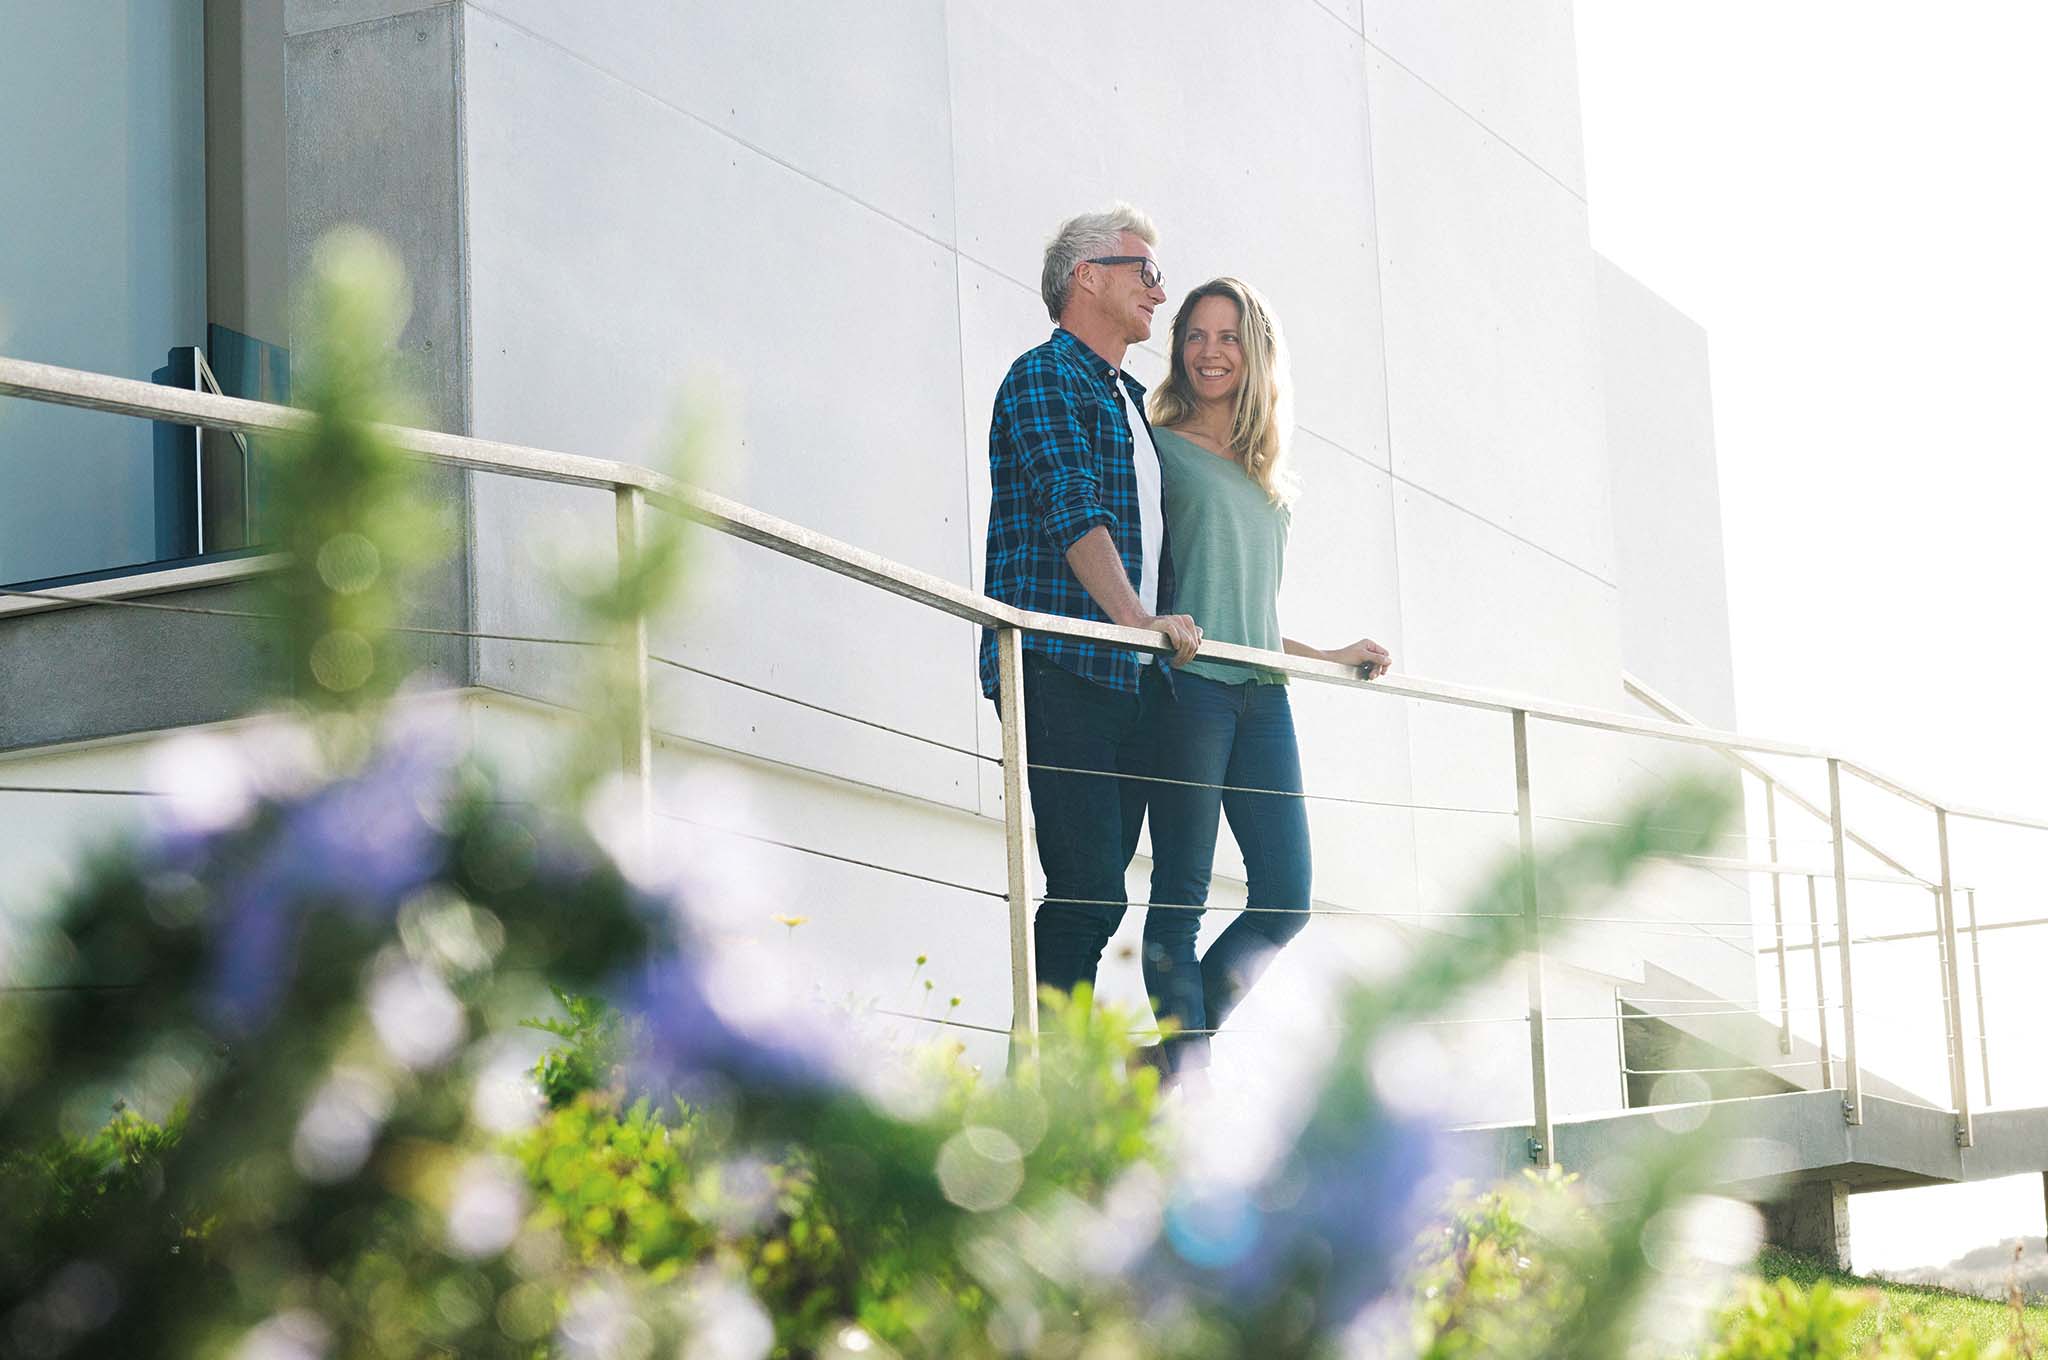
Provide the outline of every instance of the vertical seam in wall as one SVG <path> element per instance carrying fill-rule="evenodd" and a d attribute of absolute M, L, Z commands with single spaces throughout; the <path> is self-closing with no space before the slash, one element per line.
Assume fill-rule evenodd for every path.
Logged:
<path fill-rule="evenodd" d="M 972 445 L 972 426 L 964 391 L 966 364 L 964 336 L 964 284 L 960 246 L 961 230 L 958 190 L 958 164 L 955 140 L 956 121 L 951 66 L 950 0 L 941 0 L 940 9 L 948 139 L 948 182 L 952 221 L 950 252 L 954 267 L 957 380 L 962 402 L 962 438 L 963 534 L 967 539 L 968 583 L 974 581 L 974 553 L 972 506 L 973 485 L 968 461 Z M 981 692 L 979 680 L 980 634 L 977 629 L 969 631 L 972 641 L 967 660 L 976 679 L 970 691 L 969 730 L 978 751 Z M 982 804 L 983 780 L 978 766 L 973 772 L 973 806 L 978 815 L 989 812 Z"/>
<path fill-rule="evenodd" d="M 1386 450 L 1389 498 L 1388 529 L 1394 575 L 1394 598 L 1401 628 L 1401 645 L 1405 652 L 1409 640 L 1406 625 L 1406 602 L 1402 587 L 1396 499 L 1401 485 L 1395 469 L 1395 452 L 1391 426 L 1392 393 L 1387 356 L 1389 341 L 1386 325 L 1387 309 L 1383 268 L 1380 198 L 1377 177 L 1377 153 L 1371 104 L 1373 83 L 1370 55 L 1376 49 L 1361 35 L 1359 54 L 1365 98 L 1363 112 L 1366 122 L 1366 168 L 1372 215 L 1372 255 L 1381 345 L 1382 408 Z M 1427 910 L 1420 897 L 1423 879 L 1416 819 L 1412 810 L 1407 814 L 1410 827 L 1411 870 L 1417 890 L 1416 911 Z M 1413 795 L 1417 755 L 1412 724 L 1407 720 L 1413 713 L 1412 703 L 1404 710 L 1403 735 L 1407 745 L 1411 799 Z"/>
<path fill-rule="evenodd" d="M 469 193 L 467 155 L 466 0 L 450 6 L 456 200 L 455 230 L 458 417 L 463 434 L 474 435 L 473 355 Z M 481 631 L 475 573 L 478 559 L 474 489 L 476 472 L 461 473 L 462 535 L 462 607 L 466 630 L 473 634 Z M 475 683 L 481 675 L 482 639 L 472 636 L 466 642 L 467 683 Z"/>

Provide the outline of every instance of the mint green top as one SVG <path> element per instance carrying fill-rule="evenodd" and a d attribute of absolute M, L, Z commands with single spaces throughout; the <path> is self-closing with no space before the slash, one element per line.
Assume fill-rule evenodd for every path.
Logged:
<path fill-rule="evenodd" d="M 1191 615 L 1207 639 L 1278 651 L 1284 648 L 1276 610 L 1291 512 L 1273 503 L 1237 462 L 1222 457 L 1167 429 L 1153 430 L 1163 476 L 1163 502 L 1174 575 L 1173 612 Z M 1284 673 L 1200 659 L 1187 663 L 1184 670 L 1223 683 L 1286 683 Z"/>

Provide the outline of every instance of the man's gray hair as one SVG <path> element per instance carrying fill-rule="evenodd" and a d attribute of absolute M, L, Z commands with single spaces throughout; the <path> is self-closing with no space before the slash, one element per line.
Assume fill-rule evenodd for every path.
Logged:
<path fill-rule="evenodd" d="M 1152 220 L 1140 209 L 1120 201 L 1104 211 L 1079 215 L 1064 222 L 1046 247 L 1041 282 L 1041 294 L 1052 320 L 1059 323 L 1070 295 L 1074 271 L 1079 264 L 1093 257 L 1121 254 L 1121 236 L 1128 231 L 1155 247 L 1159 238 Z"/>

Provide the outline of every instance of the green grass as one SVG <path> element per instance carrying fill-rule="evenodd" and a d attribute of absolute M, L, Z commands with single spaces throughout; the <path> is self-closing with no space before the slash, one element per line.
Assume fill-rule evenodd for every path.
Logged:
<path fill-rule="evenodd" d="M 1876 1290 L 1882 1297 L 1881 1303 L 1859 1322 L 1855 1338 L 1860 1342 L 1899 1331 L 1903 1314 L 1912 1313 L 1949 1330 L 1975 1336 L 1979 1341 L 2010 1340 L 2014 1337 L 2014 1315 L 2008 1305 L 1938 1287 L 1897 1283 L 1830 1270 L 1811 1258 L 1766 1247 L 1755 1262 L 1754 1273 L 1768 1281 L 1786 1277 L 1805 1287 L 1823 1278 L 1838 1288 Z M 2037 1351 L 2048 1356 L 2048 1305 L 2037 1304 L 2024 1309 L 2025 1327 Z"/>

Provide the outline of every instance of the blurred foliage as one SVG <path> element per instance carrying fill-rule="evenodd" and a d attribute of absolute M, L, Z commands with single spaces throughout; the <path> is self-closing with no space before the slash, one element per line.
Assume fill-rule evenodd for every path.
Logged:
<path fill-rule="evenodd" d="M 1398 1352 L 1617 1360 L 1641 1351 L 1645 1325 L 1687 1310 L 1659 1295 L 1696 1254 L 1676 1225 L 1703 1182 L 1713 1133 L 1667 1140 L 1638 1169 L 1640 1194 L 1595 1225 L 1557 1178 L 1502 1189 L 1462 1207 L 1415 1260 L 1414 1236 L 1448 1177 L 1443 1138 L 1383 1090 L 1374 1063 L 1389 1039 L 1515 958 L 1526 891 L 1558 912 L 1615 889 L 1650 858 L 1706 849 L 1730 812 L 1723 784 L 1674 784 L 1486 884 L 1453 929 L 1416 933 L 1409 956 L 1380 977 L 1341 982 L 1326 1000 L 1335 1039 L 1279 1108 L 1232 1126 L 1213 1105 L 1162 1121 L 1156 1074 L 1133 1068 L 1128 1014 L 1054 997 L 1042 1041 L 1009 1078 L 983 1077 L 950 1046 L 915 1054 L 862 1040 L 858 1020 L 797 1003 L 767 1012 L 627 818 L 607 817 L 601 777 L 636 731 L 637 666 L 618 643 L 672 598 L 683 534 L 672 515 L 642 517 L 625 568 L 578 590 L 595 641 L 587 744 L 548 799 L 508 786 L 461 745 L 459 713 L 420 697 L 391 705 L 407 663 L 393 636 L 410 581 L 448 541 L 416 477 L 375 425 L 397 413 L 387 380 L 406 299 L 388 248 L 345 234 L 317 251 L 298 388 L 313 416 L 303 439 L 267 442 L 270 536 L 291 558 L 277 582 L 297 716 L 256 721 L 232 737 L 183 737 L 166 758 L 174 792 L 134 837 L 101 849 L 47 908 L 6 926 L 0 1033 L 0 1356 L 518 1356 L 780 1355 L 1297 1357 Z M 1788 1327 L 1831 1336 L 1827 1297 L 1777 1291 L 1727 1323 L 1725 1357 L 1832 1353 L 1762 1348 Z M 552 991 L 561 1015 L 527 1025 Z"/>
<path fill-rule="evenodd" d="M 152 1122 L 123 1107 L 105 1125 L 78 1138 L 57 1138 L 31 1150 L 13 1149 L 0 1162 L 0 1200 L 17 1207 L 19 1218 L 36 1223 L 38 1231 L 23 1237 L 0 1238 L 0 1274 L 17 1275 L 34 1271 L 39 1262 L 22 1258 L 25 1250 L 74 1258 L 91 1249 L 104 1233 L 125 1231 L 131 1223 L 142 1222 L 171 1250 L 204 1236 L 205 1221 L 183 1222 L 166 1210 L 161 1196 L 164 1160 L 182 1136 L 186 1115 L 181 1108 L 162 1124 Z"/>
<path fill-rule="evenodd" d="M 1844 1291 L 1821 1279 L 1806 1287 L 1783 1277 L 1773 1282 L 1746 1280 L 1737 1301 L 1719 1318 L 1714 1343 L 1702 1360 L 2005 1360 L 2015 1354 L 2003 1341 L 1982 1342 L 1968 1333 L 1910 1313 L 1900 1316 L 1896 1330 L 1859 1342 L 1855 1337 L 1866 1316 L 1883 1305 L 1880 1295 L 1873 1290 Z"/>
<path fill-rule="evenodd" d="M 281 555 L 282 568 L 262 578 L 272 614 L 280 615 L 290 672 L 284 695 L 316 712 L 374 712 L 407 675 L 408 649 L 390 633 L 417 572 L 441 559 L 455 543 L 456 528 L 422 492 L 422 466 L 399 451 L 378 428 L 379 423 L 406 423 L 408 408 L 394 393 L 394 347 L 410 313 L 411 298 L 394 249 L 369 232 L 348 228 L 325 237 L 314 253 L 294 335 L 306 337 L 294 374 L 297 393 L 313 420 L 303 438 L 270 437 L 256 442 L 264 517 L 261 539 Z"/>
<path fill-rule="evenodd" d="M 2006 1344 L 2018 1360 L 2048 1353 L 2041 1336 L 2048 1327 L 2048 1305 L 2026 1303 L 2024 1292 L 2015 1296 L 2011 1279 L 2003 1302 L 1925 1283 L 1910 1283 L 1879 1277 L 1860 1277 L 1827 1267 L 1816 1259 L 1767 1246 L 1759 1255 L 1754 1272 L 1766 1282 L 1787 1281 L 1808 1291 L 1826 1283 L 1835 1293 L 1876 1302 L 1862 1310 L 1850 1338 L 1859 1346 L 1892 1338 L 1910 1325 L 1936 1336 L 1952 1339 L 1971 1337 L 1986 1349 L 1997 1341 Z"/>
<path fill-rule="evenodd" d="M 1524 1178 L 1475 1194 L 1462 1189 L 1442 1209 L 1444 1221 L 1425 1232 L 1409 1284 L 1415 1296 L 1414 1348 L 1419 1360 L 1467 1360 L 1513 1354 L 1552 1328 L 1556 1319 L 1577 1311 L 1585 1292 L 1584 1278 L 1569 1267 L 1571 1252 L 1556 1249 L 1560 1240 L 1582 1242 L 1596 1231 L 1594 1221 L 1572 1189 L 1575 1179 L 1556 1167 L 1548 1173 L 1525 1172 Z"/>
<path fill-rule="evenodd" d="M 513 1146 L 537 1195 L 537 1223 L 561 1234 L 570 1253 L 584 1265 L 641 1271 L 658 1283 L 710 1267 L 744 1280 L 774 1322 L 778 1354 L 806 1354 L 822 1335 L 850 1319 L 874 1342 L 917 1353 L 984 1354 L 990 1298 L 959 1260 L 945 1223 L 912 1220 L 857 1178 L 819 1177 L 807 1145 L 786 1146 L 773 1157 L 734 1141 L 730 1127 L 678 1100 L 663 1108 L 592 1081 L 579 1088 Z M 1155 1077 L 1132 1083 L 1123 1077 L 1132 1017 L 1113 1008 L 1094 1009 L 1061 998 L 1053 1004 L 1061 1038 L 1023 1081 L 990 1082 L 944 1049 L 923 1056 L 937 1093 L 927 1122 L 941 1149 L 934 1167 L 948 1166 L 946 1149 L 965 1137 L 1008 1139 L 1018 1156 L 1004 1202 L 1035 1205 L 1052 1196 L 1097 1193 L 1132 1165 L 1161 1162 Z M 543 1057 L 536 1075 L 590 1072 L 592 1065 L 567 1057 L 594 1034 L 617 1035 L 623 1022 L 592 998 L 562 996 L 572 1022 L 552 1022 L 567 1046 Z"/>
<path fill-rule="evenodd" d="M 565 1043 L 548 1051 L 536 1065 L 534 1076 L 549 1107 L 559 1109 L 581 1095 L 609 1088 L 619 1082 L 626 1041 L 624 1021 L 618 1012 L 600 998 L 577 995 L 556 987 L 552 991 L 563 1012 L 563 1018 L 542 1017 L 525 1019 L 522 1026 L 551 1034 Z"/>

